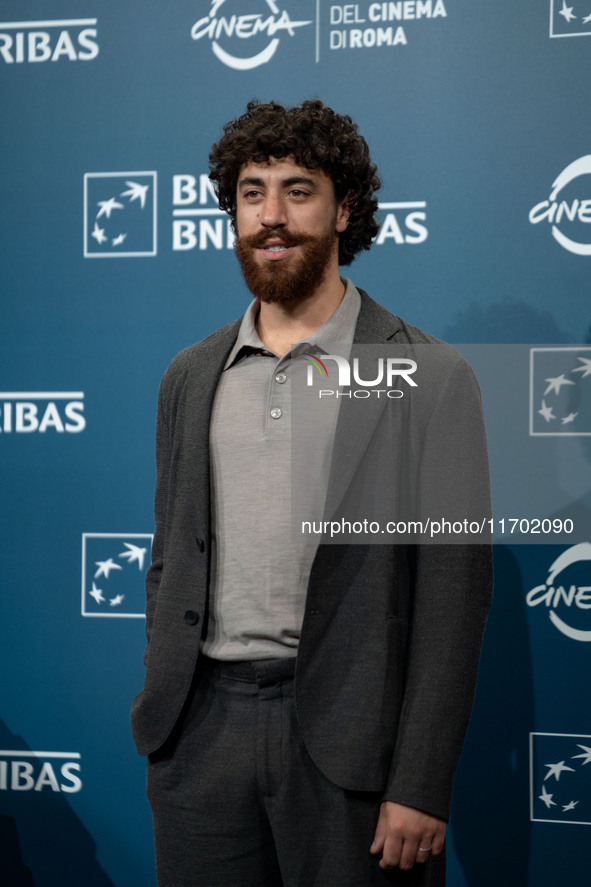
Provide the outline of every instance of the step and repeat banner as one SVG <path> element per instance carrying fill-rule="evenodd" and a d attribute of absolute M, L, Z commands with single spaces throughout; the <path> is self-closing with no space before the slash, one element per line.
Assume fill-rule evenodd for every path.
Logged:
<path fill-rule="evenodd" d="M 175 353 L 243 313 L 249 299 L 234 257 L 232 232 L 207 179 L 208 152 L 226 121 L 242 113 L 251 97 L 291 105 L 315 97 L 357 121 L 383 178 L 376 242 L 346 273 L 391 311 L 440 338 L 464 346 L 483 387 L 493 474 L 496 591 L 486 636 L 475 709 L 457 779 L 449 841 L 450 887 L 549 887 L 588 880 L 586 853 L 591 823 L 591 714 L 586 695 L 591 656 L 591 121 L 588 92 L 591 69 L 591 0 L 413 0 L 343 3 L 326 0 L 120 0 L 0 0 L 1 188 L 0 441 L 1 478 L 0 761 L 0 884 L 18 887 L 155 887 L 150 811 L 144 796 L 145 764 L 136 754 L 128 726 L 128 710 L 143 681 L 144 579 L 152 541 L 153 443 L 156 397 L 160 376 Z"/>

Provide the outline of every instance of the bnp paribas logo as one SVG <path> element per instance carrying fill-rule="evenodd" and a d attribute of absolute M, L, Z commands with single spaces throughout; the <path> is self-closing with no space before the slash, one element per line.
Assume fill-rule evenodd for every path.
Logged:
<path fill-rule="evenodd" d="M 149 561 L 152 539 L 152 534 L 132 533 L 82 533 L 82 568 L 81 615 L 87 617 L 105 617 L 144 618 L 145 601 L 144 582 L 145 571 Z"/>
<path fill-rule="evenodd" d="M 591 36 L 591 0 L 573 0 L 569 3 L 565 0 L 550 0 L 550 37 Z"/>
<path fill-rule="evenodd" d="M 530 436 L 568 436 L 591 437 L 591 346 L 556 346 L 552 347 L 536 347 L 530 349 Z"/>
<path fill-rule="evenodd" d="M 128 257 L 153 256 L 157 254 L 157 174 L 153 171 L 137 172 L 104 172 L 86 173 L 84 177 L 84 254 L 85 258 L 104 257 Z"/>
<path fill-rule="evenodd" d="M 591 766 L 591 736 L 587 734 L 537 733 L 530 733 L 530 817 L 532 821 L 582 825 L 591 825 Z"/>

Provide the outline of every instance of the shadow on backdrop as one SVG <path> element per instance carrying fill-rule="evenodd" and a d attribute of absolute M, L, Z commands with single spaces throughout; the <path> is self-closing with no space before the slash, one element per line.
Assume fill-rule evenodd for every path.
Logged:
<path fill-rule="evenodd" d="M 7 887 L 35 887 L 31 870 L 23 863 L 21 850 L 16 823 L 11 817 L 0 813 L 0 871 L 1 883 Z"/>
<path fill-rule="evenodd" d="M 532 665 L 524 602 L 524 587 L 520 569 L 510 549 L 503 546 L 494 546 L 495 590 L 484 642 L 474 709 L 455 783 L 452 813 L 452 835 L 455 851 L 469 887 L 498 887 L 501 883 L 524 887 L 528 882 L 530 827 L 528 806 L 529 784 L 529 757 L 528 736 L 535 722 Z"/>
<path fill-rule="evenodd" d="M 4 887 L 116 887 L 96 859 L 96 845 L 91 835 L 62 794 L 45 785 L 39 791 L 10 790 L 10 763 L 8 763 L 7 789 L 0 792 L 0 884 Z M 22 738 L 12 733 L 0 718 L 0 749 L 31 751 Z"/>
<path fill-rule="evenodd" d="M 489 343 L 518 344 L 528 343 L 559 344 L 567 343 L 572 340 L 558 326 L 552 314 L 547 311 L 542 311 L 522 301 L 507 298 L 500 302 L 489 305 L 482 305 L 473 300 L 466 309 L 458 311 L 444 330 L 443 339 L 448 342 L 483 344 Z"/>

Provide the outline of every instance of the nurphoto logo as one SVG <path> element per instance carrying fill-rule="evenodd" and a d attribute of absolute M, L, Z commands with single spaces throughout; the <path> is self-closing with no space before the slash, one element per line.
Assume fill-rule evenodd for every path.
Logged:
<path fill-rule="evenodd" d="M 404 382 L 409 386 L 415 388 L 419 386 L 412 376 L 417 370 L 417 361 L 408 358 L 386 357 L 377 357 L 370 368 L 366 366 L 362 370 L 359 357 L 354 357 L 351 361 L 342 355 L 336 354 L 326 354 L 318 355 L 305 351 L 301 356 L 308 362 L 306 384 L 309 388 L 314 386 L 316 378 L 314 370 L 324 379 L 332 380 L 337 389 L 319 389 L 318 398 L 334 396 L 360 399 L 383 395 L 387 397 L 397 399 L 404 396 L 404 392 L 398 388 L 394 388 L 394 383 Z M 361 388 L 352 388 L 352 381 Z"/>

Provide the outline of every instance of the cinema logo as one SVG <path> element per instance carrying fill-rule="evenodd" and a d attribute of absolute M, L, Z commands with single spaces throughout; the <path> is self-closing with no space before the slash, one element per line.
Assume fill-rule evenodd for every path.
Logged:
<path fill-rule="evenodd" d="M 9 792 L 26 792 L 31 791 L 40 792 L 47 790 L 57 793 L 76 794 L 83 788 L 81 776 L 81 757 L 80 753 L 13 750 L 0 750 L 0 791 Z"/>
<path fill-rule="evenodd" d="M 198 41 L 204 38 L 209 39 L 212 51 L 218 60 L 231 69 L 241 71 L 250 70 L 267 63 L 272 59 L 279 47 L 281 39 L 285 37 L 293 38 L 300 28 L 313 24 L 312 20 L 292 20 L 286 10 L 275 0 L 266 0 L 262 3 L 252 2 L 252 11 L 246 14 L 233 15 L 231 9 L 237 5 L 230 0 L 212 0 L 209 14 L 195 22 L 191 30 L 191 39 Z M 247 45 L 245 54 L 240 50 Z"/>
<path fill-rule="evenodd" d="M 11 22 L 0 22 L 0 59 L 7 64 L 54 62 L 63 60 L 76 61 L 89 61 L 95 59 L 99 54 L 97 18 L 73 19 Z"/>
<path fill-rule="evenodd" d="M 587 227 L 591 222 L 591 154 L 581 157 L 569 164 L 555 180 L 548 198 L 535 205 L 529 212 L 529 222 L 534 225 L 545 223 L 550 225 L 552 236 L 566 250 L 579 256 L 591 256 L 591 230 Z"/>
<path fill-rule="evenodd" d="M 49 431 L 60 433 L 80 433 L 86 428 L 86 421 L 84 415 L 84 392 L 0 392 L 0 433 L 45 433 Z"/>
<path fill-rule="evenodd" d="M 584 542 L 573 546 L 562 553 L 550 566 L 546 582 L 533 588 L 527 593 L 526 602 L 529 607 L 542 607 L 546 609 L 550 621 L 561 634 L 573 640 L 583 642 L 591 642 L 591 620 L 589 612 L 591 608 L 591 584 L 589 584 L 589 563 L 591 559 L 591 543 Z"/>
<path fill-rule="evenodd" d="M 396 2 L 380 2 L 330 5 L 330 23 L 331 27 L 329 39 L 330 50 L 369 49 L 407 45 L 406 22 L 423 19 L 447 18 L 447 12 L 443 0 L 396 0 Z"/>
<path fill-rule="evenodd" d="M 404 397 L 404 390 L 394 387 L 394 383 L 401 381 L 414 388 L 418 387 L 417 382 L 410 377 L 417 371 L 417 362 L 408 358 L 378 357 L 371 372 L 376 374 L 374 378 L 363 378 L 360 366 L 360 359 L 356 357 L 351 361 L 341 355 L 329 354 L 319 356 L 305 351 L 301 356 L 308 362 L 306 384 L 309 388 L 315 385 L 315 370 L 324 379 L 333 378 L 334 368 L 330 372 L 326 365 L 330 360 L 336 364 L 335 388 L 321 388 L 318 392 L 318 398 L 344 398 L 367 399 L 372 397 L 398 399 Z M 361 387 L 357 388 L 352 387 L 352 380 Z M 377 387 L 383 384 L 387 387 Z"/>

